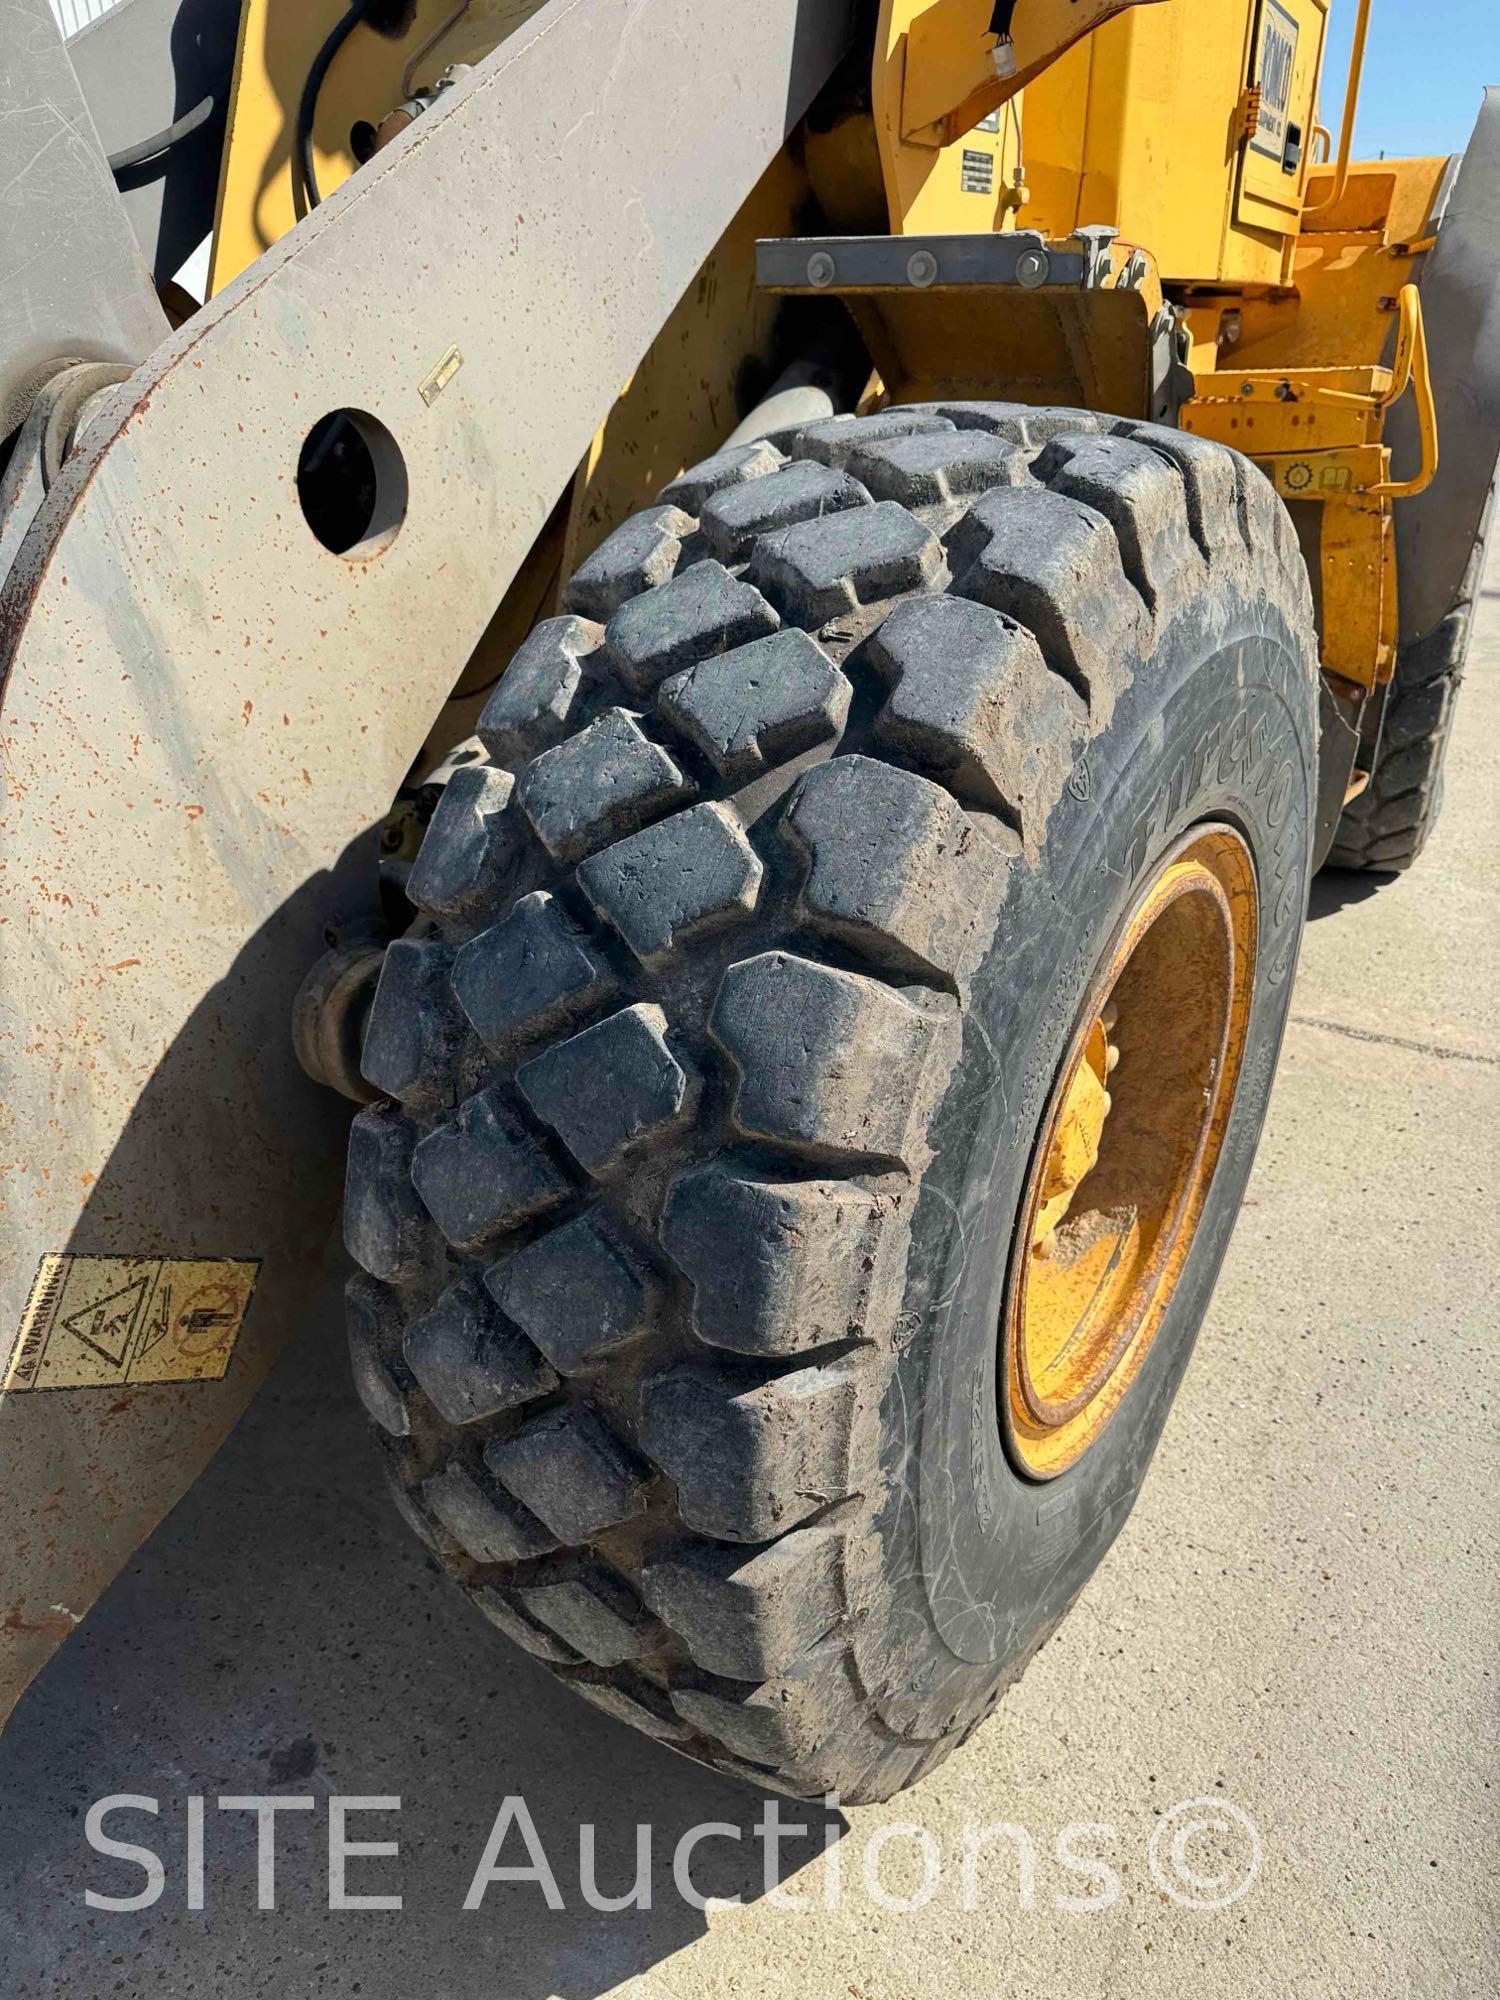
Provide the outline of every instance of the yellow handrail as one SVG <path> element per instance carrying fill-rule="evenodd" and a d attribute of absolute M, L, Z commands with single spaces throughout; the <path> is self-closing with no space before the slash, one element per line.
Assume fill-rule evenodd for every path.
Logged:
<path fill-rule="evenodd" d="M 1334 205 L 1341 199 L 1347 184 L 1356 112 L 1363 67 L 1372 0 L 1359 0 L 1359 9 L 1355 25 L 1339 146 L 1332 190 L 1322 201 L 1304 209 L 1304 218 L 1321 213 Z"/>
<path fill-rule="evenodd" d="M 1380 482 L 1367 489 L 1371 495 L 1397 500 L 1412 497 L 1424 491 L 1435 477 L 1439 462 L 1439 445 L 1435 404 L 1432 390 L 1427 346 L 1419 292 L 1416 284 L 1406 284 L 1399 294 L 1398 336 L 1391 388 L 1381 400 L 1387 406 L 1395 402 L 1410 384 L 1414 388 L 1421 450 L 1419 470 L 1410 480 Z"/>

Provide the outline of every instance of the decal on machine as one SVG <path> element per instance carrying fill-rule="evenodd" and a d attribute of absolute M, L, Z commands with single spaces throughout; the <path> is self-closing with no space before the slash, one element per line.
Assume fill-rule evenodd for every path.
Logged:
<path fill-rule="evenodd" d="M 51 1253 L 43 1256 L 0 1379 L 0 1393 L 216 1380 L 225 1375 L 254 1287 L 260 1261 L 235 1259 L 172 1259 Z"/>
<path fill-rule="evenodd" d="M 961 191 L 968 193 L 989 194 L 993 192 L 995 163 L 993 153 L 973 148 L 963 148 L 961 156 Z"/>
<path fill-rule="evenodd" d="M 1262 21 L 1257 79 L 1261 93 L 1259 120 L 1250 142 L 1252 149 L 1280 162 L 1285 157 L 1293 77 L 1299 33 L 1298 21 L 1276 0 L 1266 0 Z"/>

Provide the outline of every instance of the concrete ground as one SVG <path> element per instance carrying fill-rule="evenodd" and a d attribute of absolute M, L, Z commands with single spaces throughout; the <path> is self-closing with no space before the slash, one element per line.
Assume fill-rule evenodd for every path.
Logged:
<path fill-rule="evenodd" d="M 0 1917 L 1 1991 L 18 1997 L 363 1995 L 368 2000 L 808 1994 L 814 2000 L 989 1996 L 1482 1996 L 1500 1990 L 1496 1908 L 1496 1315 L 1500 948 L 1500 564 L 1494 565 L 1464 696 L 1441 829 L 1412 877 L 1374 892 L 1357 877 L 1320 880 L 1268 1132 L 1210 1320 L 1140 1506 L 1073 1615 L 993 1722 L 939 1772 L 890 1807 L 788 1814 L 809 1826 L 768 1869 L 749 1836 L 765 1801 L 735 1782 L 705 1774 L 568 1697 L 527 1660 L 505 1651 L 426 1563 L 383 1499 L 334 1343 L 309 1344 L 283 1367 L 220 1457 L 25 1698 L 0 1746 L 0 1845 L 15 1906 Z M 495 1883 L 476 1912 L 461 1905 L 504 1795 L 523 1796 L 565 1908 L 550 1912 L 535 1881 Z M 353 1893 L 402 1892 L 401 1911 L 328 1909 L 328 1797 L 399 1794 L 400 1811 L 350 1820 L 350 1840 L 399 1839 L 400 1856 L 349 1862 Z M 160 1851 L 167 1885 L 155 1906 L 129 1915 L 88 1909 L 84 1890 L 131 1894 L 142 1870 L 87 1846 L 88 1805 L 115 1791 L 155 1797 L 161 1817 L 119 1813 L 105 1831 Z M 217 1794 L 310 1797 L 314 1811 L 282 1815 L 274 1911 L 256 1911 L 253 1821 L 215 1810 Z M 609 1914 L 580 1892 L 578 1826 L 595 1826 L 601 1890 L 623 1894 L 645 1820 L 655 1825 L 653 1907 Z M 670 1855 L 683 1831 L 721 1821 L 692 1864 L 700 1888 L 742 1904 L 700 1911 L 673 1891 Z M 208 1795 L 202 1910 L 186 1908 L 184 1832 L 189 1794 Z M 1002 1821 L 1019 1830 L 993 1836 L 964 1882 L 964 1832 Z M 525 1860 L 513 1830 L 501 1862 Z"/>

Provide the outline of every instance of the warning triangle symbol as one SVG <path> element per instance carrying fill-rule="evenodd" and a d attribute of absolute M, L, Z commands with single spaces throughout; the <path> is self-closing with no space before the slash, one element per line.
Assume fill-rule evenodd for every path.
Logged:
<path fill-rule="evenodd" d="M 148 1287 L 148 1277 L 142 1276 L 100 1299 L 95 1300 L 60 1320 L 62 1327 L 113 1366 L 123 1365 Z"/>

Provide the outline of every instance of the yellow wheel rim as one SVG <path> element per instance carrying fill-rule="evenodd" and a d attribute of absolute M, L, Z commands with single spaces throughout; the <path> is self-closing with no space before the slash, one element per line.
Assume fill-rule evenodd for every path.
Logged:
<path fill-rule="evenodd" d="M 1257 907 L 1253 862 L 1242 836 L 1225 824 L 1197 827 L 1164 856 L 1122 920 L 1093 974 L 1077 1027 L 1046 1107 L 1023 1202 L 1001 1330 L 1001 1415 L 1007 1444 L 1020 1470 L 1037 1479 L 1052 1478 L 1076 1462 L 1102 1432 L 1141 1368 L 1186 1260 L 1221 1151 L 1243 1058 L 1256 965 Z"/>

